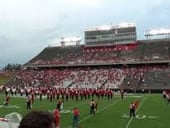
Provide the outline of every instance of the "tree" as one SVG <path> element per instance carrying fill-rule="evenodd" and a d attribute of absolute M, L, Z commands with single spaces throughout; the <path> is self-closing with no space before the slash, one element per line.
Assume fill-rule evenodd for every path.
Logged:
<path fill-rule="evenodd" d="M 21 68 L 21 64 L 9 64 L 11 63 L 8 64 L 2 69 L 11 71 L 20 70 Z"/>

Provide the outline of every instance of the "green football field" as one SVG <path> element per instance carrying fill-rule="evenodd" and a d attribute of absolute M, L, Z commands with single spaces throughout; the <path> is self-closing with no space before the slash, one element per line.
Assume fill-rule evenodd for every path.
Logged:
<path fill-rule="evenodd" d="M 90 115 L 89 112 L 89 103 L 91 99 L 87 100 L 80 101 L 76 102 L 75 100 L 64 101 L 64 108 L 61 112 L 61 119 L 60 128 L 71 128 L 72 122 L 72 114 L 71 112 L 74 107 L 78 107 L 80 111 L 80 127 L 83 128 L 169 128 L 170 126 L 170 103 L 168 106 L 165 100 L 163 99 L 161 94 L 136 94 L 134 95 L 126 95 L 124 99 L 123 100 L 118 96 L 114 96 L 114 98 L 110 100 L 106 99 L 108 98 L 99 99 L 99 102 L 98 109 L 95 115 Z M 0 97 L 0 117 L 4 117 L 5 115 L 13 112 L 17 112 L 23 115 L 28 112 L 31 111 L 26 109 L 26 98 L 24 97 L 11 97 L 9 107 L 3 107 L 4 95 L 1 94 Z M 56 104 L 56 99 L 51 102 L 46 99 L 47 98 L 44 99 L 40 102 L 38 98 L 34 102 L 32 110 L 46 110 L 51 111 L 55 108 Z M 132 101 L 136 101 L 137 100 L 139 101 L 139 105 L 136 111 L 136 117 L 134 118 L 129 118 L 129 105 Z"/>

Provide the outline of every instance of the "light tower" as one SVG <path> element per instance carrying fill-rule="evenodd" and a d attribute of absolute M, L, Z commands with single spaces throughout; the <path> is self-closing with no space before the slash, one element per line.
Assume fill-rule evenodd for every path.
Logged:
<path fill-rule="evenodd" d="M 154 38 L 155 39 L 170 39 L 170 29 L 161 28 L 159 29 L 154 29 L 148 30 L 144 33 L 144 37 L 145 36 L 147 40 Z"/>
<path fill-rule="evenodd" d="M 76 36 L 72 37 L 63 37 L 60 39 L 60 43 L 62 47 L 66 46 L 75 45 L 80 45 L 81 39 L 79 36 Z"/>

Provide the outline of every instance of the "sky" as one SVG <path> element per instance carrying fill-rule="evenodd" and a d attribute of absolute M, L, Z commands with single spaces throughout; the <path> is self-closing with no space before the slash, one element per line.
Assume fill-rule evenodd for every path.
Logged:
<path fill-rule="evenodd" d="M 137 30 L 137 39 L 145 39 L 144 32 L 149 29 L 170 28 L 170 0 L 105 0 L 0 0 L 0 69 L 9 63 L 20 64 L 24 64 L 35 56 L 46 47 L 50 45 L 51 46 L 59 45 L 59 38 L 67 36 L 79 36 L 84 40 L 84 31 L 86 28 L 103 25 L 115 25 L 124 22 L 132 22 L 136 24 Z"/>

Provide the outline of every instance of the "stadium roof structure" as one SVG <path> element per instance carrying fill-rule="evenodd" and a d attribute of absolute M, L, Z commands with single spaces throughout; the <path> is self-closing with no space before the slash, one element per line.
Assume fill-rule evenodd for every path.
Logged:
<path fill-rule="evenodd" d="M 60 43 L 61 41 L 68 42 L 74 42 L 81 41 L 81 38 L 79 36 L 76 36 L 72 37 L 63 37 L 60 39 Z"/>
<path fill-rule="evenodd" d="M 73 45 L 77 44 L 81 42 L 81 37 L 79 36 L 74 36 L 72 37 L 63 37 L 60 39 L 60 43 L 64 43 L 64 45 Z"/>
<path fill-rule="evenodd" d="M 147 36 L 152 36 L 161 35 L 165 35 L 170 34 L 170 29 L 162 28 L 158 29 L 152 29 L 148 31 L 146 31 L 144 35 Z"/>
<path fill-rule="evenodd" d="M 115 25 L 105 25 L 93 27 L 85 29 L 85 31 L 105 31 L 114 29 L 123 28 L 136 27 L 136 24 L 134 23 L 130 23 L 125 22 Z"/>

